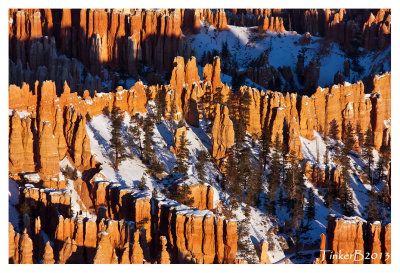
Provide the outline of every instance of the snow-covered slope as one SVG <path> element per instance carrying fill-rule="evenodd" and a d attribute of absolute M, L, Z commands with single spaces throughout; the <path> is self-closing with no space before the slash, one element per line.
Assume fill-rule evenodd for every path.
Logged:
<path fill-rule="evenodd" d="M 239 69 L 247 69 L 252 61 L 258 58 L 265 50 L 269 50 L 269 63 L 276 68 L 286 66 L 290 66 L 296 80 L 295 69 L 297 61 L 297 57 L 302 50 L 305 50 L 305 66 L 314 58 L 320 61 L 321 65 L 320 70 L 320 77 L 318 83 L 322 88 L 333 84 L 334 76 L 339 70 L 343 71 L 343 63 L 350 58 L 342 51 L 337 43 L 331 42 L 329 47 L 327 53 L 323 53 L 323 38 L 312 36 L 310 44 L 302 46 L 298 40 L 303 36 L 293 32 L 287 31 L 283 34 L 267 32 L 265 36 L 260 36 L 257 31 L 249 27 L 240 27 L 228 25 L 229 30 L 217 31 L 214 26 L 201 22 L 201 29 L 199 34 L 189 36 L 188 40 L 197 53 L 198 59 L 202 56 L 204 52 L 216 50 L 221 53 L 222 44 L 226 42 L 233 59 L 237 61 Z M 363 78 L 371 73 L 374 67 L 382 68 L 385 71 L 391 71 L 391 65 L 390 59 L 391 51 L 390 45 L 386 50 L 381 52 L 368 51 L 364 49 L 360 49 L 362 53 L 358 59 L 359 65 L 365 69 L 360 75 L 355 71 L 351 70 L 348 79 L 353 82 Z"/>

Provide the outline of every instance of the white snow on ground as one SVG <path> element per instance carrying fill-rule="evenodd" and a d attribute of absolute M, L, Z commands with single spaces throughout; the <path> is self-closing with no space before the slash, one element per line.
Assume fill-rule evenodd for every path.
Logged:
<path fill-rule="evenodd" d="M 9 201 L 9 214 L 8 221 L 11 222 L 14 227 L 14 229 L 18 229 L 19 225 L 18 223 L 19 221 L 19 213 L 15 206 L 18 205 L 19 201 L 19 189 L 18 185 L 14 180 L 10 179 L 9 180 L 9 191 L 8 195 Z"/>
<path fill-rule="evenodd" d="M 110 118 L 102 114 L 92 118 L 92 120 L 87 122 L 86 128 L 90 139 L 92 152 L 95 156 L 97 161 L 101 163 L 103 168 L 102 173 L 107 177 L 108 181 L 121 183 L 121 186 L 134 187 L 138 184 L 142 176 L 146 173 L 147 168 L 140 159 L 138 153 L 134 153 L 133 158 L 129 158 L 121 162 L 117 172 L 113 167 L 113 163 L 112 152 L 110 144 L 111 134 L 111 125 Z M 174 167 L 176 159 L 174 154 L 170 151 L 170 147 L 174 145 L 173 134 L 173 130 L 171 126 L 176 127 L 176 122 L 163 120 L 160 124 L 155 124 L 153 140 L 155 144 L 154 148 L 158 158 L 163 164 L 166 172 L 170 173 Z M 187 125 L 187 139 L 190 143 L 188 147 L 189 153 L 189 166 L 188 175 L 192 176 L 196 174 L 195 165 L 197 161 L 197 156 L 201 150 L 207 150 L 211 148 L 211 142 L 209 137 L 201 128 L 197 128 Z M 220 192 L 220 188 L 214 178 L 218 173 L 211 163 L 206 163 L 205 168 L 206 178 L 214 188 L 216 195 Z M 130 119 L 129 115 L 126 113 L 123 122 L 123 134 L 125 141 L 129 141 L 127 131 Z M 146 175 L 146 184 L 151 191 L 156 187 L 159 191 L 159 186 L 155 180 Z M 148 109 L 151 113 L 155 103 L 151 100 L 148 104 Z M 216 196 L 214 202 L 217 203 L 220 197 Z M 145 135 L 142 131 L 142 141 Z M 144 118 L 147 114 L 142 115 Z"/>
<path fill-rule="evenodd" d="M 371 189 L 371 185 L 367 184 L 363 184 L 359 178 L 366 163 L 361 158 L 360 153 L 352 151 L 350 158 L 350 161 L 352 168 L 350 179 L 350 185 L 353 196 L 353 200 L 355 207 L 355 215 L 361 217 L 365 217 L 365 209 L 367 208 L 369 199 L 368 193 Z M 307 241 L 311 242 L 318 240 L 321 233 L 326 233 L 326 229 L 325 225 L 327 217 L 331 212 L 337 215 L 342 215 L 341 210 L 339 205 L 335 203 L 332 206 L 332 210 L 330 213 L 323 203 L 323 195 L 320 194 L 318 188 L 314 186 L 311 182 L 307 181 L 305 186 L 308 188 L 312 188 L 316 198 L 316 221 L 311 223 L 311 233 L 309 232 L 310 237 Z M 317 163 L 317 154 L 319 153 L 320 166 L 323 167 L 324 155 L 327 148 L 322 135 L 315 131 L 314 132 L 315 140 L 310 140 L 300 137 L 302 145 L 302 153 L 305 159 L 315 164 Z M 376 167 L 376 163 L 378 162 L 379 156 L 378 152 L 374 149 L 373 153 L 375 162 L 372 167 Z M 337 166 L 331 161 L 334 156 L 331 152 L 329 154 L 330 159 L 329 168 Z M 328 144 L 332 145 L 334 141 L 328 138 Z M 380 183 L 374 186 L 380 188 L 384 185 Z M 339 141 L 340 146 L 344 144 Z"/>
<path fill-rule="evenodd" d="M 271 263 L 274 263 L 279 260 L 285 257 L 285 255 L 276 235 L 268 232 L 274 225 L 272 221 L 268 217 L 266 213 L 257 208 L 251 207 L 250 210 L 250 215 L 247 219 L 249 220 L 249 224 L 245 226 L 245 227 L 249 233 L 249 238 L 239 238 L 239 240 L 243 240 L 250 239 L 249 242 L 250 243 L 249 247 L 250 253 L 243 253 L 239 250 L 237 256 L 240 257 L 252 256 L 252 259 L 257 262 L 259 261 L 259 256 L 255 253 L 257 253 L 256 248 L 258 248 L 260 243 L 264 240 L 269 241 L 269 249 L 273 249 L 268 251 L 268 253 Z M 246 217 L 241 208 L 235 210 L 236 219 L 240 222 L 246 219 Z M 242 208 L 244 209 L 245 204 L 242 204 Z"/>
<path fill-rule="evenodd" d="M 240 70 L 248 68 L 251 61 L 256 59 L 266 50 L 270 50 L 269 57 L 269 63 L 276 68 L 284 66 L 289 66 L 292 70 L 294 78 L 297 79 L 297 75 L 294 73 L 297 61 L 297 57 L 303 48 L 305 51 L 305 66 L 314 58 L 318 59 L 321 63 L 320 72 L 319 85 L 323 87 L 333 84 L 334 75 L 339 70 L 343 71 L 343 62 L 348 59 L 337 43 L 332 42 L 326 54 L 321 53 L 323 38 L 311 36 L 311 41 L 309 45 L 302 46 L 299 42 L 302 35 L 287 31 L 283 34 L 267 32 L 265 36 L 261 36 L 257 39 L 257 31 L 248 27 L 240 27 L 228 25 L 228 30 L 221 31 L 217 31 L 214 26 L 206 27 L 207 23 L 201 22 L 201 29 L 199 34 L 189 36 L 188 40 L 196 51 L 200 59 L 204 52 L 216 50 L 220 52 L 224 42 L 228 42 L 228 47 L 233 59 L 237 61 Z M 363 54 L 358 59 L 360 65 L 366 69 L 359 74 L 351 69 L 349 78 L 351 82 L 361 79 L 369 74 L 373 68 L 382 65 L 384 71 L 390 71 L 391 67 L 390 60 L 391 48 L 390 46 L 384 51 L 372 51 L 362 50 Z"/>
<path fill-rule="evenodd" d="M 87 122 L 86 128 L 90 141 L 92 152 L 95 156 L 96 160 L 102 164 L 102 172 L 110 182 L 118 182 L 125 186 L 134 186 L 134 183 L 139 181 L 145 171 L 145 167 L 138 158 L 122 161 L 119 167 L 119 171 L 116 171 L 113 167 L 113 161 L 109 158 L 112 156 L 110 143 L 111 135 L 111 125 L 110 118 L 102 114 L 92 118 L 91 122 Z"/>

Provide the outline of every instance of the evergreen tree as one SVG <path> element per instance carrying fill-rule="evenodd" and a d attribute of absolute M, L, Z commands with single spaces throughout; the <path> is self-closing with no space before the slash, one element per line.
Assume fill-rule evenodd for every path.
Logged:
<path fill-rule="evenodd" d="M 155 143 L 154 142 L 152 138 L 154 134 L 154 125 L 151 119 L 150 115 L 148 115 L 144 120 L 143 130 L 144 132 L 143 149 L 143 153 L 142 153 L 145 164 L 149 164 L 152 157 L 155 157 L 155 152 L 153 148 Z"/>
<path fill-rule="evenodd" d="M 374 147 L 374 140 L 373 133 L 371 127 L 369 127 L 365 134 L 365 141 L 363 150 L 362 155 L 363 159 L 367 161 L 368 172 L 369 178 L 370 176 L 371 185 L 373 185 L 373 171 L 371 167 L 374 161 L 373 151 Z"/>
<path fill-rule="evenodd" d="M 125 143 L 123 142 L 122 129 L 122 124 L 123 116 L 121 113 L 120 108 L 114 106 L 112 110 L 111 117 L 111 128 L 112 126 L 111 134 L 112 136 L 110 140 L 111 146 L 113 150 L 114 154 L 114 166 L 117 171 L 119 166 L 120 161 L 124 160 L 127 156 L 127 154 L 125 150 Z"/>
<path fill-rule="evenodd" d="M 252 169 L 250 165 L 251 155 L 251 148 L 247 147 L 241 150 L 238 156 L 238 167 L 239 175 L 241 179 L 243 186 L 246 190 L 248 181 L 249 180 Z"/>
<path fill-rule="evenodd" d="M 380 147 L 380 154 L 381 152 L 380 158 L 378 162 L 378 172 L 379 180 L 381 180 L 383 179 L 384 171 L 385 167 L 387 170 L 391 157 L 390 147 L 388 145 L 384 144 Z"/>
<path fill-rule="evenodd" d="M 217 106 L 217 104 L 223 104 L 223 100 L 222 87 L 218 87 L 213 95 L 213 101 L 212 99 L 213 105 L 213 117 L 215 117 Z"/>
<path fill-rule="evenodd" d="M 161 162 L 159 160 L 155 154 L 155 153 L 151 156 L 149 164 L 149 169 L 152 175 L 156 176 L 156 177 L 164 172 L 164 164 Z"/>
<path fill-rule="evenodd" d="M 250 113 L 250 106 L 252 102 L 251 95 L 247 91 L 243 93 L 240 99 L 240 107 L 239 111 L 242 117 L 244 117 L 245 123 L 247 124 L 249 123 Z"/>
<path fill-rule="evenodd" d="M 294 222 L 296 223 L 296 227 L 297 229 L 297 224 L 302 221 L 304 214 L 303 216 L 304 204 L 304 193 L 305 189 L 304 180 L 304 167 L 300 167 L 297 172 L 295 188 L 295 192 L 294 196 L 295 198 L 293 203 L 292 212 L 292 218 L 294 218 Z"/>
<path fill-rule="evenodd" d="M 110 113 L 109 108 L 110 107 L 106 106 L 102 109 L 102 113 L 106 116 L 110 116 Z"/>
<path fill-rule="evenodd" d="M 270 130 L 264 130 L 262 133 L 261 139 L 260 152 L 260 158 L 262 162 L 263 168 L 265 170 L 267 163 L 270 162 L 271 158 L 270 157 L 270 147 L 271 135 Z"/>
<path fill-rule="evenodd" d="M 181 134 L 180 139 L 180 141 L 177 154 L 176 157 L 177 158 L 176 163 L 176 167 L 178 172 L 186 175 L 189 167 L 187 162 L 189 155 L 189 151 L 187 147 L 187 146 L 191 144 L 189 142 L 186 138 L 185 134 Z"/>
<path fill-rule="evenodd" d="M 259 198 L 262 187 L 264 180 L 264 174 L 262 165 L 259 161 L 259 163 L 257 163 L 253 171 L 251 171 L 249 180 L 248 184 L 248 188 L 246 194 L 246 198 L 247 204 L 253 206 L 257 206 L 260 202 Z"/>
<path fill-rule="evenodd" d="M 339 128 L 339 127 L 336 120 L 334 119 L 328 124 L 330 125 L 329 130 L 329 137 L 335 140 L 338 140 Z"/>
<path fill-rule="evenodd" d="M 138 184 L 138 189 L 142 191 L 148 189 L 147 185 L 146 184 L 146 179 L 144 175 L 141 177 L 141 179 Z"/>
<path fill-rule="evenodd" d="M 270 210 L 273 215 L 275 210 L 274 210 L 273 206 L 276 200 L 276 193 L 278 188 L 280 184 L 281 164 L 280 158 L 280 154 L 279 150 L 281 145 L 280 142 L 278 135 L 277 134 L 275 141 L 275 148 L 272 154 L 271 159 L 271 165 L 269 175 L 269 181 L 268 185 L 269 195 Z"/>
<path fill-rule="evenodd" d="M 327 187 L 327 191 L 324 197 L 324 203 L 326 207 L 330 210 L 333 202 L 333 200 L 335 200 L 337 196 L 337 191 L 335 183 L 328 178 L 326 180 Z"/>
<path fill-rule="evenodd" d="M 289 154 L 287 159 L 288 163 L 286 172 L 286 176 L 284 180 L 284 186 L 286 194 L 292 202 L 295 198 L 296 183 L 297 177 L 299 173 L 298 160 L 296 155 L 293 152 Z"/>
<path fill-rule="evenodd" d="M 361 125 L 357 123 L 356 132 L 358 139 L 358 143 L 360 147 L 363 147 L 364 146 L 365 136 L 363 132 L 362 131 Z"/>
<path fill-rule="evenodd" d="M 238 118 L 240 119 L 236 119 L 234 123 L 235 141 L 235 146 L 236 152 L 240 151 L 242 147 L 245 140 L 246 132 L 246 124 L 244 119 Z"/>
<path fill-rule="evenodd" d="M 342 207 L 344 210 L 344 214 L 347 216 L 352 216 L 354 212 L 354 206 L 352 193 L 348 181 L 347 183 L 343 182 L 340 188 L 339 193 L 341 197 L 341 203 Z"/>
<path fill-rule="evenodd" d="M 242 193 L 242 189 L 241 187 L 239 174 L 235 157 L 233 152 L 232 152 L 227 155 L 229 156 L 228 157 L 226 163 L 226 175 L 225 175 L 228 186 L 229 186 L 228 191 L 230 195 L 231 199 L 230 200 L 231 207 L 234 209 L 238 207 L 238 202 L 241 202 Z"/>
<path fill-rule="evenodd" d="M 133 115 L 130 120 L 130 124 L 128 130 L 129 136 L 130 134 L 129 144 L 131 147 L 135 147 L 138 148 L 140 154 L 140 158 L 142 158 L 143 148 L 142 149 L 141 131 L 140 129 L 143 125 L 143 118 L 139 116 L 138 112 L 137 114 Z"/>
<path fill-rule="evenodd" d="M 380 203 L 378 193 L 373 189 L 370 190 L 368 195 L 369 197 L 368 205 L 366 210 L 367 216 L 367 220 L 370 221 L 381 221 L 382 219 L 382 214 L 379 208 Z"/>
<path fill-rule="evenodd" d="M 226 74 L 227 74 L 229 67 L 231 55 L 228 48 L 228 44 L 226 40 L 225 42 L 222 43 L 221 51 L 220 56 L 221 54 L 222 68 L 222 72 Z"/>
<path fill-rule="evenodd" d="M 204 168 L 206 161 L 207 163 L 208 157 L 207 153 L 205 150 L 201 150 L 199 153 L 198 158 L 197 156 L 198 161 L 195 165 L 196 170 L 198 174 L 198 178 L 200 183 L 202 184 L 205 183 L 205 172 Z"/>
<path fill-rule="evenodd" d="M 347 125 L 343 134 L 343 147 L 341 151 L 340 150 L 339 160 L 342 166 L 341 175 L 342 173 L 342 182 L 339 191 L 340 198 L 342 206 L 346 215 L 350 216 L 353 212 L 354 206 L 352 198 L 352 194 L 349 186 L 350 180 L 350 172 L 351 168 L 350 159 L 350 153 L 355 143 L 354 139 L 352 123 L 351 125 L 350 121 Z"/>
<path fill-rule="evenodd" d="M 164 110 L 166 103 L 165 96 L 166 98 L 166 92 L 164 88 L 160 88 L 162 89 L 158 91 L 156 95 L 156 123 L 159 124 L 161 123 L 164 112 Z"/>
<path fill-rule="evenodd" d="M 306 208 L 306 217 L 308 221 L 309 222 L 315 219 L 315 197 L 312 189 L 310 188 L 309 187 L 308 194 L 308 200 Z"/>
<path fill-rule="evenodd" d="M 188 206 L 192 206 L 194 202 L 194 198 L 193 198 L 191 189 L 190 188 L 186 183 L 182 183 L 181 185 L 177 186 L 176 190 L 172 191 L 171 194 L 171 198 L 176 201 L 180 203 Z"/>
<path fill-rule="evenodd" d="M 329 150 L 327 145 L 326 147 L 324 157 L 324 163 L 325 167 L 327 164 L 328 166 L 330 161 L 329 154 Z"/>

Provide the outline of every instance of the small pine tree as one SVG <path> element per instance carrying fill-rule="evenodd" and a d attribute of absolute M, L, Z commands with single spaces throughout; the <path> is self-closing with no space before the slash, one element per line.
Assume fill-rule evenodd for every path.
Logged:
<path fill-rule="evenodd" d="M 122 125 L 123 116 L 119 107 L 114 106 L 111 113 L 111 123 L 112 121 L 111 128 L 112 126 L 111 134 L 112 136 L 110 140 L 111 144 L 111 148 L 113 149 L 114 155 L 114 166 L 116 170 L 118 170 L 120 161 L 124 160 L 127 156 L 127 154 L 125 150 L 126 146 L 123 140 L 122 131 L 123 128 Z"/>
<path fill-rule="evenodd" d="M 214 107 L 218 104 L 222 104 L 223 102 L 223 100 L 222 87 L 217 87 L 215 93 L 213 95 L 213 99 L 214 109 L 217 109 Z M 215 116 L 215 113 L 214 114 Z"/>
<path fill-rule="evenodd" d="M 379 180 L 382 180 L 383 178 L 384 173 L 384 169 L 389 167 L 388 166 L 391 158 L 390 149 L 390 147 L 384 144 L 380 148 L 380 154 L 381 152 L 380 158 L 378 162 L 377 170 L 379 178 Z"/>
<path fill-rule="evenodd" d="M 149 164 L 151 159 L 154 155 L 155 157 L 155 153 L 153 148 L 155 143 L 154 142 L 152 138 L 154 134 L 154 125 L 152 121 L 150 116 L 149 115 L 145 118 L 143 128 L 144 133 L 143 148 L 142 156 L 143 155 L 144 163 Z"/>
<path fill-rule="evenodd" d="M 138 184 L 138 189 L 142 191 L 148 189 L 147 185 L 146 184 L 146 179 L 144 175 L 141 177 L 141 179 Z"/>
<path fill-rule="evenodd" d="M 164 88 L 160 88 L 162 89 L 158 91 L 156 95 L 156 123 L 159 124 L 161 123 L 164 112 L 164 110 L 166 103 L 166 99 L 165 101 L 166 96 L 166 92 Z"/>
<path fill-rule="evenodd" d="M 198 158 L 197 156 L 198 161 L 195 165 L 196 170 L 198 174 L 199 183 L 204 184 L 206 180 L 205 177 L 205 172 L 204 168 L 206 161 L 207 163 L 208 157 L 207 153 L 205 150 L 201 150 L 199 153 Z"/>
<path fill-rule="evenodd" d="M 246 190 L 247 184 L 249 180 L 251 172 L 252 172 L 252 168 L 250 165 L 251 154 L 251 150 L 249 147 L 245 147 L 247 148 L 242 149 L 239 154 L 238 157 L 238 167 L 239 175 L 243 184 L 243 186 Z"/>
<path fill-rule="evenodd" d="M 371 185 L 373 185 L 373 171 L 371 167 L 374 161 L 373 151 L 374 147 L 374 138 L 373 133 L 371 127 L 369 127 L 365 134 L 365 140 L 364 147 L 362 153 L 362 157 L 366 162 L 367 160 L 368 174 L 369 176 L 371 181 Z"/>
<path fill-rule="evenodd" d="M 178 151 L 176 158 L 177 158 L 176 163 L 176 167 L 178 172 L 186 175 L 189 167 L 187 162 L 189 155 L 189 151 L 187 147 L 189 144 L 188 140 L 186 138 L 185 134 L 181 134 L 180 139 L 180 141 Z"/>
<path fill-rule="evenodd" d="M 360 147 L 363 147 L 364 146 L 365 136 L 363 132 L 362 131 L 361 125 L 357 123 L 356 132 L 358 139 L 358 143 Z"/>
<path fill-rule="evenodd" d="M 252 102 L 251 96 L 247 90 L 240 98 L 240 106 L 239 111 L 242 117 L 244 117 L 245 123 L 247 124 L 249 123 L 250 113 L 250 106 Z"/>
<path fill-rule="evenodd" d="M 172 193 L 172 199 L 182 204 L 184 204 L 188 206 L 192 206 L 194 202 L 194 199 L 192 195 L 192 192 L 189 186 L 185 183 L 183 183 L 183 184 L 178 187 L 177 187 L 176 191 Z"/>
<path fill-rule="evenodd" d="M 237 154 L 241 150 L 245 140 L 246 132 L 246 124 L 244 120 L 245 119 L 234 119 L 234 124 L 235 140 L 235 151 Z"/>
<path fill-rule="evenodd" d="M 75 167 L 74 169 L 71 177 L 73 179 L 71 180 L 75 180 L 74 181 L 78 179 L 78 171 Z"/>
<path fill-rule="evenodd" d="M 156 156 L 157 155 L 153 154 L 150 159 L 149 168 L 150 171 L 152 175 L 156 176 L 156 177 L 161 174 L 165 171 L 164 168 L 164 164 L 161 162 L 159 160 Z"/>
<path fill-rule="evenodd" d="M 325 166 L 329 165 L 330 160 L 329 155 L 329 151 L 328 147 L 326 147 L 324 157 L 324 164 Z"/>
<path fill-rule="evenodd" d="M 368 194 L 369 198 L 368 205 L 366 210 L 367 216 L 367 220 L 370 221 L 381 221 L 382 219 L 382 215 L 380 210 L 379 212 L 379 208 L 380 202 L 378 197 L 378 193 L 373 190 L 375 189 L 371 189 L 371 190 Z"/>
<path fill-rule="evenodd" d="M 281 181 L 280 180 L 280 176 L 281 172 L 280 169 L 281 167 L 280 154 L 278 150 L 281 144 L 280 143 L 279 137 L 277 136 L 275 140 L 275 148 L 272 154 L 271 159 L 271 163 L 269 175 L 268 187 L 269 193 L 269 198 L 270 210 L 274 215 L 274 210 L 273 205 L 276 200 L 276 193 Z"/>
<path fill-rule="evenodd" d="M 110 116 L 110 113 L 109 108 L 110 107 L 106 106 L 102 109 L 102 113 L 106 116 Z"/>
<path fill-rule="evenodd" d="M 336 120 L 334 118 L 329 124 L 329 137 L 335 140 L 338 140 L 339 128 L 339 127 Z"/>
<path fill-rule="evenodd" d="M 352 195 L 349 185 L 350 181 L 350 172 L 351 168 L 350 159 L 350 153 L 354 145 L 355 141 L 354 142 L 353 128 L 351 123 L 348 123 L 343 134 L 343 147 L 341 151 L 340 150 L 339 160 L 342 167 L 341 175 L 342 177 L 342 182 L 341 186 L 339 190 L 339 194 L 342 206 L 346 215 L 350 216 L 354 212 L 354 207 Z"/>
<path fill-rule="evenodd" d="M 308 221 L 309 222 L 315 219 L 315 197 L 312 189 L 310 188 L 309 187 L 308 194 L 308 201 L 306 207 L 306 217 Z"/>
<path fill-rule="evenodd" d="M 262 163 L 264 171 L 265 170 L 267 163 L 270 162 L 271 158 L 270 157 L 270 149 L 271 135 L 270 130 L 264 130 L 262 133 L 261 139 L 260 152 L 260 156 Z"/>
<path fill-rule="evenodd" d="M 140 154 L 140 158 L 142 158 L 143 148 L 142 149 L 141 131 L 140 129 L 143 125 L 143 118 L 140 117 L 139 114 L 136 114 L 131 117 L 130 124 L 128 130 L 129 136 L 130 134 L 129 142 L 129 146 L 138 148 Z"/>
<path fill-rule="evenodd" d="M 298 159 L 296 155 L 292 152 L 288 155 L 287 160 L 288 164 L 287 165 L 286 176 L 284 180 L 284 186 L 286 193 L 286 194 L 291 201 L 295 200 L 296 181 L 298 178 L 299 169 L 298 164 Z"/>
<path fill-rule="evenodd" d="M 337 196 L 337 191 L 335 183 L 333 182 L 328 178 L 326 180 L 327 187 L 327 191 L 324 197 L 324 203 L 326 207 L 330 210 L 333 202 Z"/>
<path fill-rule="evenodd" d="M 234 209 L 238 207 L 238 202 L 240 202 L 242 198 L 242 191 L 239 174 L 235 157 L 233 152 L 228 154 L 228 158 L 226 162 L 226 173 L 225 175 L 228 186 L 229 186 L 228 191 L 230 195 L 231 199 L 230 200 L 231 207 Z"/>
<path fill-rule="evenodd" d="M 261 200 L 259 199 L 260 195 L 259 193 L 262 191 L 262 186 L 264 182 L 264 174 L 262 164 L 258 163 L 250 174 L 250 176 L 247 188 L 246 196 L 246 200 L 248 205 L 255 206 L 259 205 L 259 204 Z"/>

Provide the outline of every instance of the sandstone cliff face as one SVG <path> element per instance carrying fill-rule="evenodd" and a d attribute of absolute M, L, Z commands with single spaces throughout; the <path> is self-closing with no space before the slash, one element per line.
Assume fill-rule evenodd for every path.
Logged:
<path fill-rule="evenodd" d="M 237 242 L 236 225 L 219 217 L 213 216 L 211 212 L 207 211 L 193 211 L 184 206 L 170 200 L 164 200 L 156 198 L 155 201 L 156 205 L 155 210 L 157 217 L 156 219 L 155 236 L 166 236 L 168 243 L 175 254 L 173 256 L 174 261 L 180 263 L 193 263 L 214 263 L 233 262 L 236 256 L 236 246 Z M 217 222 L 221 228 L 215 233 Z M 228 249 L 225 252 L 224 247 Z"/>
<path fill-rule="evenodd" d="M 10 11 L 10 17 L 14 19 L 9 24 L 10 34 L 10 40 L 17 49 L 12 51 L 13 60 L 20 59 L 25 66 L 26 59 L 23 51 L 25 43 L 31 43 L 43 35 L 50 37 L 56 37 L 57 47 L 61 49 L 62 54 L 78 59 L 90 68 L 90 73 L 104 77 L 103 73 L 108 65 L 114 71 L 124 69 L 131 75 L 137 73 L 141 60 L 148 66 L 153 66 L 162 71 L 171 71 L 173 58 L 177 55 L 185 56 L 187 51 L 182 37 L 183 29 L 192 32 L 198 31 L 200 15 L 199 11 L 172 9 L 153 10 L 129 9 L 120 10 L 116 9 L 80 9 L 74 10 L 65 9 L 61 10 L 42 10 L 33 14 L 29 11 Z M 215 24 L 221 29 L 226 28 L 226 16 L 222 9 L 215 18 Z"/>
<path fill-rule="evenodd" d="M 260 109 L 261 109 L 260 104 L 260 92 L 256 89 L 248 88 L 243 86 L 240 90 L 242 98 L 246 92 L 248 94 L 246 95 L 250 98 L 250 102 L 248 114 L 248 120 L 247 127 L 246 129 L 249 134 L 254 135 L 257 137 L 261 136 Z"/>
<path fill-rule="evenodd" d="M 127 216 L 133 206 L 133 222 L 124 220 L 100 219 L 96 222 L 82 217 L 69 218 L 59 215 L 55 226 L 48 224 L 43 227 L 39 224 L 41 219 L 47 223 L 43 215 L 35 221 L 34 237 L 38 236 L 40 231 L 44 228 L 49 236 L 50 240 L 54 240 L 54 248 L 43 244 L 43 260 L 51 264 L 55 259 L 59 263 L 145 263 L 158 261 L 162 263 L 174 262 L 207 263 L 221 262 L 228 263 L 234 263 L 236 258 L 237 240 L 237 225 L 235 221 L 229 220 L 214 216 L 211 211 L 190 209 L 172 200 L 152 197 L 144 192 L 132 193 L 131 203 L 121 203 L 119 210 L 124 211 Z M 106 186 L 102 203 L 110 217 L 119 217 L 110 208 L 115 199 L 115 188 Z M 27 246 L 23 251 L 18 247 L 18 261 L 14 256 L 16 246 L 14 239 L 9 243 L 9 258 L 18 263 L 22 256 L 21 251 L 25 256 L 24 261 L 28 261 L 32 254 Z M 208 191 L 202 191 L 198 198 L 199 206 L 210 206 L 209 200 L 204 200 L 207 193 L 207 199 L 213 199 L 212 193 L 206 184 L 201 186 Z M 32 202 L 40 199 L 41 192 L 37 191 L 32 187 L 24 188 L 25 200 Z M 55 200 L 46 205 L 51 209 L 57 209 L 57 204 Z M 9 226 L 9 238 L 16 238 L 13 227 Z M 96 188 L 92 189 L 97 192 L 99 199 L 103 198 Z M 152 246 L 155 246 L 155 252 L 151 252 Z M 194 196 L 199 194 L 194 188 Z M 57 255 L 52 256 L 52 248 Z M 38 207 L 42 207 L 42 203 L 37 203 Z M 27 232 L 24 238 L 30 238 Z M 58 207 L 58 211 L 62 211 L 62 207 Z M 160 258 L 156 254 L 160 252 Z"/>
<path fill-rule="evenodd" d="M 361 45 L 369 49 L 382 49 L 390 43 L 391 19 L 390 10 L 382 9 L 375 11 L 369 10 L 361 11 L 341 9 L 334 10 L 332 9 L 314 9 L 304 10 L 289 10 L 292 21 L 292 28 L 301 33 L 309 32 L 313 35 L 318 34 L 344 44 L 350 48 L 352 47 L 351 42 L 357 41 Z"/>
<path fill-rule="evenodd" d="M 391 249 L 390 241 L 391 235 L 390 231 L 391 227 L 390 223 L 382 227 L 380 222 L 368 223 L 358 217 L 346 217 L 340 218 L 330 215 L 328 221 L 327 234 L 327 248 L 324 255 L 322 250 L 325 250 L 325 235 L 321 234 L 321 251 L 320 257 L 315 260 L 314 263 L 352 264 L 373 263 L 371 264 L 387 263 L 391 263 Z"/>
<path fill-rule="evenodd" d="M 363 222 L 359 220 L 355 219 L 355 222 L 351 219 L 338 219 L 330 218 L 328 221 L 328 249 L 332 251 L 333 254 L 338 254 L 339 250 L 343 255 L 347 255 L 348 259 L 342 259 L 338 257 L 334 257 L 331 261 L 333 264 L 364 263 L 360 256 L 354 259 L 354 255 L 356 250 L 361 250 L 361 255 L 364 255 Z M 349 257 L 353 254 L 352 258 Z"/>
<path fill-rule="evenodd" d="M 212 156 L 216 159 L 221 159 L 225 157 L 227 150 L 231 148 L 234 144 L 234 134 L 233 123 L 229 117 L 229 111 L 227 106 L 217 104 L 216 109 L 216 113 L 212 129 Z"/>

